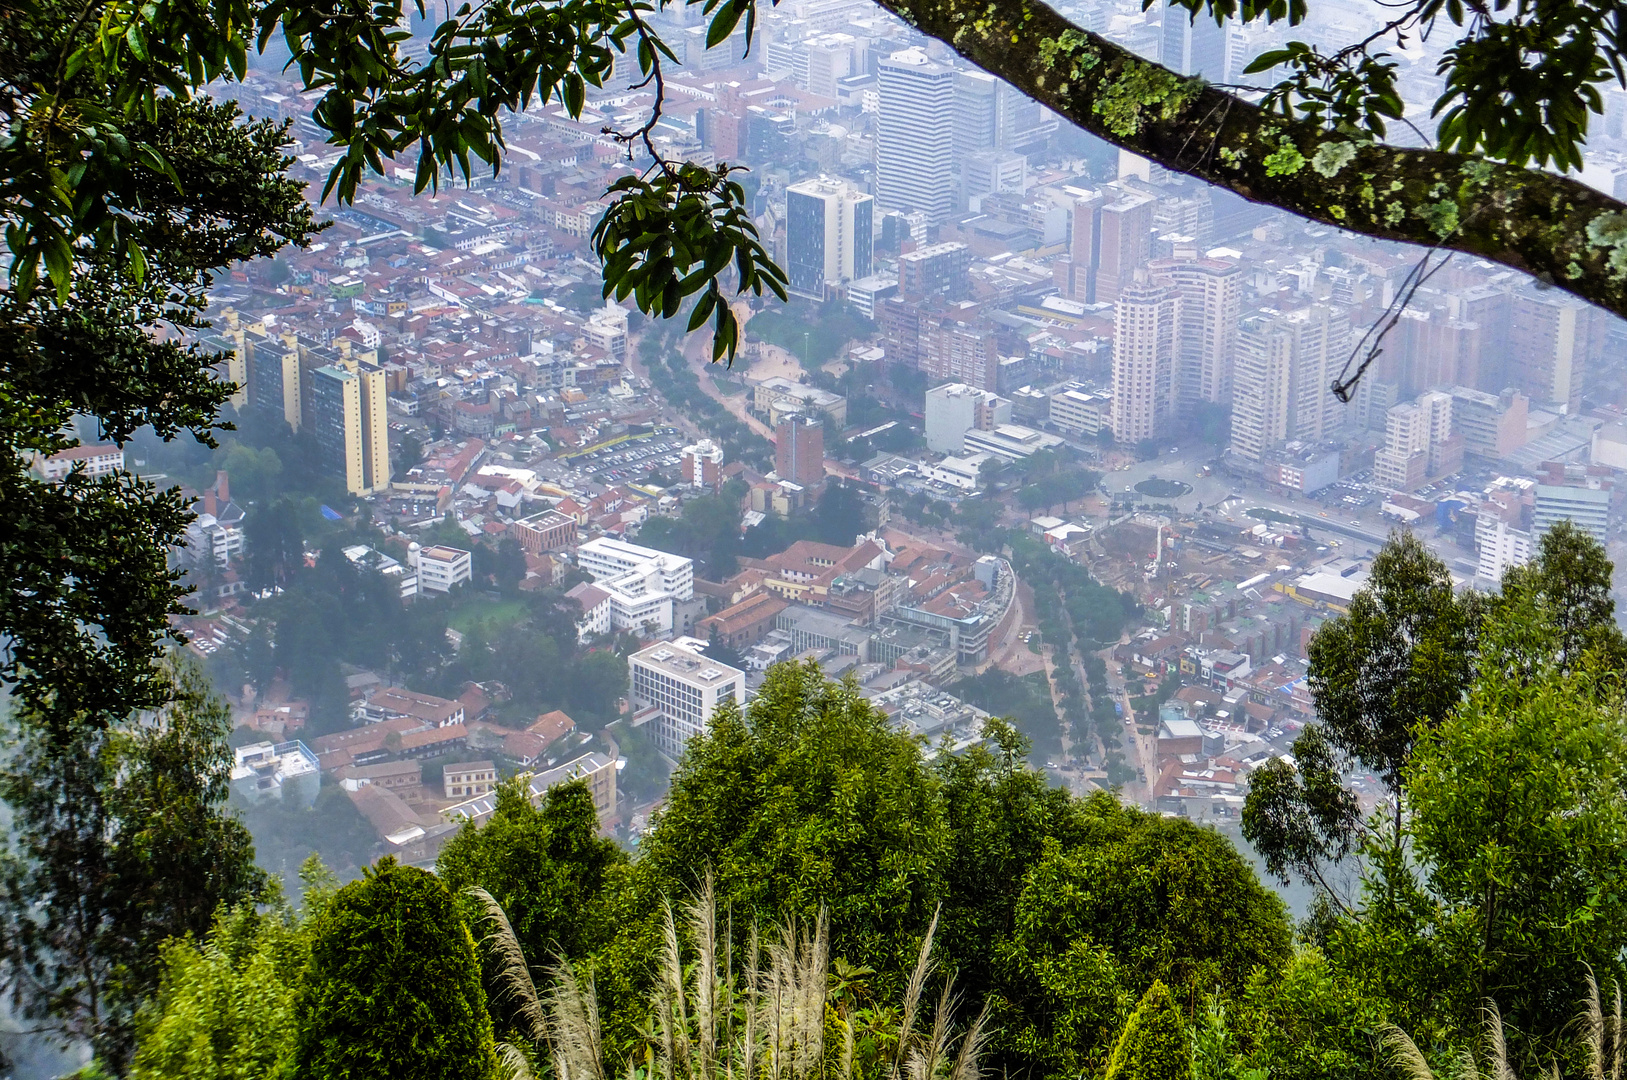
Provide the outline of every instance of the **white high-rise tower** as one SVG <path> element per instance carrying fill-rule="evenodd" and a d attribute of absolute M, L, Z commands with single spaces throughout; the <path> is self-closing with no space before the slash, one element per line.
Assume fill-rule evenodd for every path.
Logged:
<path fill-rule="evenodd" d="M 955 71 L 930 61 L 920 48 L 901 50 L 878 64 L 880 107 L 876 145 L 877 201 L 883 211 L 922 212 L 930 225 L 943 222 L 953 211 L 955 199 L 952 177 Z"/>

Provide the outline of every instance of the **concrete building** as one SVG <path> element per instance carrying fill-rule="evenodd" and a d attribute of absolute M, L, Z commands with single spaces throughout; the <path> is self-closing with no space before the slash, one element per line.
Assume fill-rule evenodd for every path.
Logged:
<path fill-rule="evenodd" d="M 1516 389 L 1509 388 L 1496 395 L 1463 386 L 1454 386 L 1450 392 L 1453 399 L 1452 413 L 1454 428 L 1463 437 L 1465 453 L 1493 460 L 1500 460 L 1526 444 L 1528 432 L 1529 399 Z"/>
<path fill-rule="evenodd" d="M 1478 558 L 1476 572 L 1478 578 L 1495 583 L 1501 582 L 1504 572 L 1510 567 L 1525 566 L 1532 556 L 1532 538 L 1529 533 L 1513 528 L 1504 521 L 1488 513 L 1477 517 L 1475 535 Z"/>
<path fill-rule="evenodd" d="M 967 273 L 971 259 L 971 251 L 965 243 L 945 242 L 926 246 L 901 254 L 898 260 L 898 296 L 906 300 L 958 300 L 966 294 L 969 282 Z"/>
<path fill-rule="evenodd" d="M 1374 455 L 1374 480 L 1378 485 L 1401 491 L 1412 491 L 1429 478 L 1458 471 L 1462 464 L 1462 438 L 1452 434 L 1452 395 L 1437 391 L 1421 395 L 1417 400 L 1392 407 L 1387 414 L 1386 445 Z"/>
<path fill-rule="evenodd" d="M 1179 332 L 1174 375 L 1177 416 L 1189 416 L 1199 401 L 1225 405 L 1231 401 L 1232 366 L 1236 350 L 1244 275 L 1236 261 L 1211 258 L 1174 258 L 1149 261 L 1148 272 L 1153 281 L 1173 287 L 1180 299 Z"/>
<path fill-rule="evenodd" d="M 1117 302 L 1120 292 L 1132 282 L 1136 271 L 1145 267 L 1151 257 L 1153 218 L 1157 200 L 1151 194 L 1111 184 L 1075 199 L 1070 243 L 1069 298 L 1087 304 Z"/>
<path fill-rule="evenodd" d="M 702 439 L 696 443 L 683 447 L 680 455 L 683 481 L 685 486 L 698 490 L 717 491 L 721 485 L 724 454 L 721 445 L 709 439 Z"/>
<path fill-rule="evenodd" d="M 446 593 L 456 586 L 472 580 L 472 554 L 468 550 L 439 545 L 423 548 L 413 543 L 409 548 L 409 564 L 417 572 L 420 591 Z"/>
<path fill-rule="evenodd" d="M 594 576 L 593 588 L 604 595 L 602 600 L 595 596 L 596 603 L 608 603 L 608 620 L 611 628 L 661 633 L 675 629 L 678 603 L 693 598 L 693 563 L 690 559 L 608 537 L 601 537 L 580 545 L 576 554 L 577 565 Z"/>
<path fill-rule="evenodd" d="M 1130 284 L 1119 297 L 1115 308 L 1112 403 L 1112 428 L 1117 442 L 1129 446 L 1169 431 L 1175 416 L 1175 363 L 1180 347 L 1180 297 L 1174 288 L 1145 281 Z"/>
<path fill-rule="evenodd" d="M 385 373 L 381 370 L 364 370 L 353 362 L 345 366 L 323 366 L 312 372 L 310 419 L 324 468 L 346 484 L 346 490 L 355 495 L 368 495 L 388 488 L 390 481 Z"/>
<path fill-rule="evenodd" d="M 1611 492 L 1603 487 L 1589 487 L 1538 483 L 1535 489 L 1535 502 L 1532 520 L 1534 537 L 1539 538 L 1560 521 L 1569 520 L 1579 529 L 1594 537 L 1602 545 L 1607 542 L 1608 526 Z"/>
<path fill-rule="evenodd" d="M 876 142 L 876 200 L 883 211 L 920 212 L 930 226 L 949 218 L 954 208 L 954 189 L 952 180 L 954 87 L 956 72 L 951 68 L 931 62 L 922 48 L 900 50 L 877 64 L 879 108 Z"/>
<path fill-rule="evenodd" d="M 1511 383 L 1533 400 L 1556 405 L 1574 413 L 1580 410 L 1587 357 L 1593 342 L 1595 313 L 1586 302 L 1553 290 L 1539 292 L 1528 289 L 1515 291 L 1510 316 Z"/>
<path fill-rule="evenodd" d="M 602 753 L 592 752 L 573 759 L 553 768 L 531 775 L 527 785 L 528 797 L 533 806 L 540 806 L 550 788 L 560 784 L 581 781 L 590 791 L 601 830 L 608 825 L 617 808 L 617 759 Z M 447 822 L 461 825 L 465 820 L 480 826 L 495 813 L 496 795 L 488 793 L 442 810 L 442 818 Z"/>
<path fill-rule="evenodd" d="M 674 759 L 680 758 L 689 739 L 705 730 L 716 708 L 727 700 L 743 706 L 745 698 L 745 673 L 739 669 L 708 659 L 702 653 L 706 643 L 693 638 L 655 645 L 630 655 L 630 700 L 634 726 L 646 726 L 659 751 Z"/>
<path fill-rule="evenodd" d="M 302 426 L 299 348 L 295 334 L 285 333 L 280 336 L 268 336 L 250 341 L 248 351 L 249 401 L 253 406 L 269 415 L 281 417 L 295 433 Z"/>
<path fill-rule="evenodd" d="M 1008 461 L 1016 461 L 1030 456 L 1040 450 L 1055 449 L 1063 445 L 1063 441 L 1060 437 L 1015 424 L 1000 424 L 988 431 L 970 430 L 965 434 L 961 452 L 967 456 L 986 454 L 1000 457 Z"/>
<path fill-rule="evenodd" d="M 1329 305 L 1320 304 L 1287 312 L 1267 308 L 1244 317 L 1239 326 L 1233 376 L 1231 450 L 1239 459 L 1258 463 L 1266 450 L 1285 440 L 1319 444 L 1332 438 L 1344 419 L 1341 405 L 1328 389 L 1349 352 L 1349 317 Z"/>
<path fill-rule="evenodd" d="M 988 391 L 972 387 L 963 383 L 951 382 L 929 389 L 925 396 L 924 416 L 925 438 L 928 449 L 940 454 L 958 454 L 963 447 L 966 433 L 971 430 L 988 431 L 999 425 L 1011 423 L 1011 402 Z"/>
<path fill-rule="evenodd" d="M 842 395 L 780 376 L 770 376 L 753 382 L 753 408 L 766 417 L 771 425 L 777 425 L 786 414 L 795 413 L 825 417 L 835 428 L 846 426 L 847 399 Z"/>
<path fill-rule="evenodd" d="M 1052 425 L 1080 436 L 1096 437 L 1103 426 L 1111 426 L 1112 395 L 1084 391 L 1079 389 L 1065 389 L 1050 396 L 1048 404 L 1048 420 Z"/>
<path fill-rule="evenodd" d="M 866 278 L 872 273 L 873 198 L 843 180 L 822 176 L 787 187 L 787 269 L 789 292 L 818 301 L 824 301 L 831 291 L 852 280 Z"/>
<path fill-rule="evenodd" d="M 788 414 L 776 425 L 776 472 L 780 479 L 809 488 L 822 484 L 825 476 L 824 463 L 823 424 L 818 418 L 799 414 Z"/>
<path fill-rule="evenodd" d="M 280 743 L 258 742 L 234 748 L 234 764 L 228 777 L 232 789 L 243 798 L 252 803 L 274 800 L 296 803 L 307 808 L 314 804 L 320 787 L 320 770 L 317 757 L 301 740 Z"/>

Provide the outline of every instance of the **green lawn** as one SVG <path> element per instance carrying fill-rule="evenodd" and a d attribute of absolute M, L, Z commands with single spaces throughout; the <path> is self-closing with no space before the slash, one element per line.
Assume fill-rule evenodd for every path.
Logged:
<path fill-rule="evenodd" d="M 447 625 L 461 633 L 467 633 L 476 623 L 485 622 L 491 630 L 501 630 L 513 626 L 527 615 L 526 605 L 520 599 L 507 599 L 494 601 L 479 597 L 471 597 L 462 602 L 448 613 Z"/>

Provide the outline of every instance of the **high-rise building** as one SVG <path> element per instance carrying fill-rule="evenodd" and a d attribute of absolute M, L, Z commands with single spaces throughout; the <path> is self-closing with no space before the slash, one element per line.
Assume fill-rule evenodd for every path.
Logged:
<path fill-rule="evenodd" d="M 1574 413 L 1580 409 L 1586 358 L 1593 345 L 1594 313 L 1590 305 L 1569 295 L 1551 291 L 1520 290 L 1514 294 L 1510 317 L 1511 383 L 1533 400 L 1562 406 Z"/>
<path fill-rule="evenodd" d="M 925 439 L 928 449 L 938 453 L 959 455 L 962 451 L 966 433 L 971 430 L 990 431 L 999 425 L 1011 423 L 1011 402 L 988 391 L 961 383 L 948 383 L 928 390 L 925 395 L 924 416 Z"/>
<path fill-rule="evenodd" d="M 1430 477 L 1448 474 L 1461 468 L 1463 439 L 1452 432 L 1452 395 L 1436 391 L 1420 395 L 1416 401 L 1393 406 L 1387 414 L 1386 445 L 1374 455 L 1374 481 L 1381 486 L 1404 491 L 1413 490 Z"/>
<path fill-rule="evenodd" d="M 824 481 L 823 425 L 820 419 L 791 413 L 785 416 L 776 427 L 776 472 L 781 480 L 807 487 L 815 487 Z"/>
<path fill-rule="evenodd" d="M 1163 16 L 1160 61 L 1163 65 L 1185 76 L 1202 76 L 1213 82 L 1225 82 L 1228 77 L 1228 30 L 1205 12 L 1198 13 L 1194 21 L 1193 13 L 1186 8 L 1171 5 L 1166 7 Z"/>
<path fill-rule="evenodd" d="M 931 62 L 920 48 L 900 50 L 878 64 L 879 114 L 876 141 L 876 199 L 883 210 L 923 212 L 929 224 L 939 224 L 952 214 L 955 200 L 952 179 L 953 141 L 954 69 Z"/>
<path fill-rule="evenodd" d="M 1231 400 L 1232 363 L 1235 354 L 1244 275 L 1234 261 L 1205 258 L 1180 258 L 1153 261 L 1147 265 L 1152 280 L 1172 286 L 1181 297 L 1180 340 L 1175 372 L 1177 413 L 1187 417 L 1198 402 L 1225 404 Z"/>
<path fill-rule="evenodd" d="M 998 389 L 1000 362 L 997 339 L 992 323 L 976 318 L 976 305 L 966 304 L 951 311 L 921 316 L 916 364 L 932 383 L 951 381 L 964 383 L 983 390 L 994 391 Z"/>
<path fill-rule="evenodd" d="M 832 288 L 852 280 L 869 276 L 872 270 L 873 198 L 842 180 L 823 176 L 792 185 L 787 190 L 787 269 L 790 292 L 822 302 Z"/>
<path fill-rule="evenodd" d="M 1150 259 L 1155 198 L 1150 194 L 1115 185 L 1108 185 L 1100 191 L 1075 200 L 1070 250 L 1071 298 L 1084 303 L 1110 303 L 1117 300 L 1120 291 Z"/>
<path fill-rule="evenodd" d="M 1289 427 L 1289 392 L 1294 353 L 1294 337 L 1279 322 L 1276 313 L 1261 311 L 1248 316 L 1240 321 L 1233 374 L 1231 450 L 1237 457 L 1250 462 L 1260 462 L 1266 451 L 1287 440 Z"/>
<path fill-rule="evenodd" d="M 1344 419 L 1344 407 L 1331 392 L 1332 383 L 1350 356 L 1350 319 L 1343 310 L 1329 304 L 1317 304 L 1284 314 L 1281 318 L 1294 335 L 1294 361 L 1292 366 L 1289 429 L 1289 439 L 1317 443 L 1331 438 Z"/>
<path fill-rule="evenodd" d="M 1010 85 L 983 71 L 957 71 L 953 97 L 954 153 L 956 162 L 964 164 L 969 155 L 990 150 L 1027 152 L 1042 150 L 1059 127 L 1056 116 Z"/>
<path fill-rule="evenodd" d="M 269 336 L 251 343 L 249 351 L 249 399 L 254 406 L 270 415 L 282 418 L 294 432 L 299 432 L 302 422 L 299 352 L 297 340 L 291 332 L 280 336 Z"/>
<path fill-rule="evenodd" d="M 702 655 L 705 643 L 691 638 L 658 644 L 629 656 L 632 725 L 648 727 L 658 750 L 674 759 L 681 757 L 687 740 L 705 731 L 717 707 L 728 701 L 744 705 L 745 672 Z"/>
<path fill-rule="evenodd" d="M 315 369 L 311 381 L 310 420 L 323 463 L 330 474 L 342 480 L 351 494 L 365 495 L 388 488 L 390 481 L 385 375 L 381 370 L 360 369 L 353 361 L 342 366 L 330 365 Z"/>
<path fill-rule="evenodd" d="M 722 485 L 723 450 L 720 445 L 708 438 L 684 447 L 681 452 L 682 474 L 684 484 L 692 488 L 715 491 Z"/>
<path fill-rule="evenodd" d="M 1180 346 L 1180 294 L 1172 287 L 1143 280 L 1132 282 L 1124 288 L 1115 305 L 1112 406 L 1114 436 L 1121 444 L 1131 444 L 1166 433 L 1175 414 L 1175 365 Z"/>

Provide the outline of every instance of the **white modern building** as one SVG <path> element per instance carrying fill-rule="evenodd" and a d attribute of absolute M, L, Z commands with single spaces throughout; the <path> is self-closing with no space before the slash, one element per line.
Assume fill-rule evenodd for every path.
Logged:
<path fill-rule="evenodd" d="M 608 598 L 610 626 L 614 629 L 660 633 L 672 630 L 675 623 L 675 604 L 693 598 L 693 563 L 690 559 L 608 537 L 600 537 L 581 545 L 576 552 L 577 565 L 594 576 L 593 587 Z"/>
<path fill-rule="evenodd" d="M 1540 536 L 1562 520 L 1570 520 L 1580 530 L 1589 534 L 1602 544 L 1606 544 L 1611 492 L 1602 488 L 1540 484 L 1536 485 L 1533 515 L 1533 535 Z"/>
<path fill-rule="evenodd" d="M 1053 426 L 1087 437 L 1095 437 L 1103 426 L 1110 426 L 1112 402 L 1110 395 L 1090 392 L 1075 388 L 1071 388 L 1052 394 L 1049 399 L 1048 419 Z"/>
<path fill-rule="evenodd" d="M 234 761 L 229 780 L 232 789 L 249 802 L 254 803 L 270 800 L 295 801 L 309 808 L 314 803 L 320 787 L 320 770 L 317 757 L 301 740 L 280 743 L 260 742 L 237 747 L 234 752 Z"/>
<path fill-rule="evenodd" d="M 658 749 L 673 759 L 680 758 L 688 739 L 704 731 L 718 705 L 730 700 L 743 705 L 745 698 L 745 672 L 702 655 L 706 643 L 692 638 L 681 638 L 673 642 L 659 644 L 633 654 L 629 659 L 631 688 L 630 695 L 634 726 L 647 726 Z"/>
<path fill-rule="evenodd" d="M 1507 523 L 1486 513 L 1477 519 L 1475 534 L 1478 557 L 1476 572 L 1477 577 L 1498 584 L 1509 567 L 1526 565 L 1530 560 L 1532 552 L 1532 541 L 1529 533 L 1509 527 Z"/>
<path fill-rule="evenodd" d="M 950 382 L 928 390 L 925 395 L 924 416 L 925 437 L 928 449 L 937 453 L 956 454 L 961 451 L 967 432 L 974 430 L 986 431 L 1011 421 L 1011 402 L 991 392 L 957 382 Z"/>
<path fill-rule="evenodd" d="M 921 48 L 908 48 L 878 62 L 879 115 L 876 142 L 876 200 L 883 211 L 921 212 L 930 226 L 944 222 L 954 211 L 955 193 L 952 177 L 953 147 L 953 119 L 956 71 L 931 61 Z"/>
<path fill-rule="evenodd" d="M 441 545 L 422 547 L 415 544 L 409 546 L 409 563 L 417 572 L 417 584 L 419 591 L 446 593 L 456 586 L 472 580 L 472 556 L 470 551 Z"/>
<path fill-rule="evenodd" d="M 869 277 L 872 272 L 873 198 L 842 179 L 820 176 L 787 187 L 787 259 L 788 287 L 791 292 L 818 301 L 825 300 L 830 290 L 850 281 Z"/>
<path fill-rule="evenodd" d="M 976 490 L 981 482 L 981 466 L 991 458 L 988 453 L 979 453 L 963 457 L 957 456 L 947 456 L 936 464 L 924 466 L 923 473 L 927 479 L 965 490 Z"/>
<path fill-rule="evenodd" d="M 1131 445 L 1169 431 L 1175 416 L 1175 366 L 1180 344 L 1180 297 L 1175 288 L 1142 280 L 1124 286 L 1115 304 L 1112 400 L 1112 429 L 1119 444 Z"/>
<path fill-rule="evenodd" d="M 1001 424 L 988 431 L 974 430 L 966 432 L 962 448 L 964 455 L 989 454 L 1001 457 L 1009 461 L 1014 461 L 1026 458 L 1041 450 L 1054 449 L 1063 445 L 1063 441 L 1060 437 L 1015 424 Z"/>

